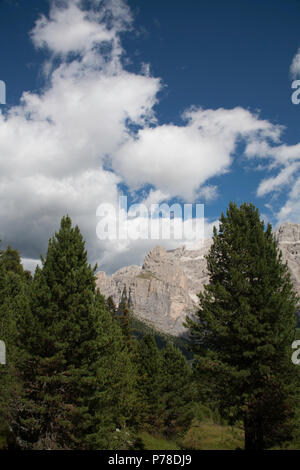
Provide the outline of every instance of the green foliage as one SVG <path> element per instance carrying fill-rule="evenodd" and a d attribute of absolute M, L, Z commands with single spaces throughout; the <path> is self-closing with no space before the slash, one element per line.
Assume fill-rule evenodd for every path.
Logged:
<path fill-rule="evenodd" d="M 126 345 L 122 331 L 117 323 L 112 319 L 110 314 L 105 307 L 105 298 L 98 293 L 96 295 L 96 303 L 98 304 L 96 311 L 99 324 L 98 336 L 99 346 L 97 353 L 98 362 L 97 377 L 97 394 L 98 398 L 97 409 L 97 417 L 98 421 L 95 427 L 98 442 L 91 442 L 90 448 L 113 449 L 117 449 L 122 436 L 127 436 L 128 431 L 127 427 L 133 425 L 136 406 L 136 369 Z"/>
<path fill-rule="evenodd" d="M 15 445 L 14 438 L 11 430 L 15 421 L 16 412 L 18 408 L 21 389 L 21 383 L 17 367 L 21 357 L 19 335 L 19 327 L 22 317 L 28 309 L 28 304 L 27 285 L 25 279 L 18 252 L 9 248 L 5 251 L 0 251 L 0 339 L 5 342 L 6 350 L 6 365 L 0 365 L 0 421 L 1 425 L 0 434 L 2 443 L 2 447 L 10 447 Z M 13 258 L 8 257 L 8 253 L 13 253 Z"/>
<path fill-rule="evenodd" d="M 195 388 L 192 379 L 192 371 L 186 360 L 180 351 L 172 343 L 168 343 L 165 349 L 161 351 L 162 356 L 161 377 L 160 391 L 163 409 L 163 429 L 169 434 L 173 434 L 177 432 L 181 432 L 188 428 L 193 418 L 193 402 L 195 398 Z"/>
<path fill-rule="evenodd" d="M 8 272 L 13 272 L 22 276 L 24 273 L 23 267 L 21 263 L 21 259 L 20 255 L 18 251 L 13 249 L 9 246 L 8 245 L 5 251 L 1 251 L 1 262 L 3 263 L 4 269 Z"/>
<path fill-rule="evenodd" d="M 117 317 L 117 309 L 112 296 L 109 296 L 106 301 L 106 307 L 110 313 L 113 319 L 116 319 Z"/>
<path fill-rule="evenodd" d="M 265 230 L 255 206 L 244 204 L 239 208 L 231 203 L 226 216 L 222 215 L 219 232 L 214 231 L 213 245 L 207 258 L 210 282 L 199 297 L 200 307 L 195 318 L 187 318 L 195 359 L 187 353 L 188 341 L 184 338 L 174 338 L 158 331 L 133 316 L 126 290 L 117 309 L 112 298 L 105 299 L 95 287 L 95 269 L 88 264 L 84 241 L 78 227 L 73 227 L 69 216 L 62 219 L 60 229 L 50 240 L 46 257 L 32 279 L 23 269 L 19 253 L 10 247 L 0 251 L 0 337 L 7 345 L 7 364 L 0 367 L 0 448 L 53 449 L 205 449 L 228 449 L 241 448 L 244 425 L 246 448 L 299 448 L 300 377 L 297 367 L 291 363 L 291 342 L 300 336 L 295 327 L 297 298 L 292 288 L 287 266 L 283 264 L 270 226 Z"/>
<path fill-rule="evenodd" d="M 231 202 L 226 216 L 221 215 L 219 233 L 214 229 L 213 243 L 207 259 L 210 282 L 199 296 L 200 306 L 196 321 L 187 317 L 187 324 L 190 328 L 194 351 L 197 355 L 195 369 L 200 383 L 204 383 L 204 387 L 200 389 L 203 396 L 207 396 L 209 382 L 214 391 L 215 399 L 219 404 L 222 414 L 233 421 L 244 419 L 246 448 L 266 448 L 285 439 L 291 434 L 291 419 L 293 412 L 293 397 L 295 390 L 295 367 L 291 362 L 291 346 L 295 333 L 295 316 L 297 299 L 292 287 L 287 266 L 283 262 L 272 233 L 270 224 L 264 231 L 264 223 L 260 220 L 258 211 L 253 205 L 244 204 L 239 208 Z"/>
<path fill-rule="evenodd" d="M 129 351 L 131 349 L 132 345 L 133 334 L 133 330 L 131 324 L 132 312 L 131 314 L 129 303 L 129 299 L 128 299 L 126 287 L 124 287 L 121 300 L 118 307 L 117 311 L 116 318 L 122 330 L 125 342 Z M 110 300 L 111 308 L 113 307 Z"/>
<path fill-rule="evenodd" d="M 161 356 L 154 339 L 152 335 L 146 335 L 139 343 L 135 343 L 136 347 L 135 358 L 137 366 L 137 371 L 138 375 L 137 380 L 137 390 L 140 404 L 139 415 L 139 423 L 148 425 L 150 427 L 158 428 L 162 423 L 162 410 L 161 387 L 161 383 L 162 365 Z"/>
<path fill-rule="evenodd" d="M 42 268 L 37 270 L 30 286 L 31 298 L 31 312 L 23 319 L 22 330 L 22 339 L 26 351 L 21 370 L 25 384 L 22 409 L 19 415 L 19 439 L 29 448 L 57 449 L 64 448 L 94 449 L 109 448 L 113 445 L 113 437 L 116 427 L 123 425 L 130 414 L 133 400 L 131 392 L 134 377 L 131 373 L 131 363 L 118 326 L 112 319 L 106 307 L 104 298 L 95 289 L 95 270 L 88 264 L 84 241 L 78 227 L 73 228 L 70 217 L 64 217 L 61 222 L 60 230 L 50 239 L 46 258 L 42 260 L 43 264 Z"/>
<path fill-rule="evenodd" d="M 145 335 L 149 335 L 153 336 L 157 345 L 159 349 L 165 348 L 168 342 L 170 342 L 179 349 L 188 360 L 192 360 L 193 354 L 190 350 L 189 340 L 183 337 L 178 337 L 172 336 L 156 329 L 145 322 L 136 317 L 137 316 L 131 315 L 131 326 L 133 331 L 133 335 L 140 341 Z"/>

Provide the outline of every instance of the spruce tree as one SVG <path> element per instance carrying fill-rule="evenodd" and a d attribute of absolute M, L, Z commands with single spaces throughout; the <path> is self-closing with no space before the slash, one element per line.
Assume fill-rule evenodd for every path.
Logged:
<path fill-rule="evenodd" d="M 112 296 L 109 296 L 106 300 L 106 306 L 111 315 L 113 319 L 116 319 L 117 317 L 117 308 L 114 301 Z"/>
<path fill-rule="evenodd" d="M 166 348 L 161 350 L 162 358 L 161 385 L 161 397 L 163 409 L 163 427 L 166 433 L 172 434 L 185 430 L 189 425 L 193 417 L 193 402 L 195 398 L 195 386 L 192 375 L 192 371 L 181 351 L 169 342 L 166 346 Z"/>
<path fill-rule="evenodd" d="M 127 348 L 122 331 L 118 324 L 112 318 L 110 313 L 106 307 L 106 303 L 104 297 L 97 290 L 95 300 L 95 315 L 97 320 L 98 336 L 98 345 L 97 356 L 98 362 L 97 379 L 95 391 L 95 397 L 91 397 L 97 410 L 94 428 L 96 432 L 88 437 L 89 448 L 96 449 L 126 449 L 127 435 L 130 435 L 132 426 L 135 425 L 136 402 L 137 398 L 136 387 L 136 367 L 131 359 L 131 355 Z"/>
<path fill-rule="evenodd" d="M 297 298 L 293 290 L 287 265 L 282 262 L 282 257 L 269 225 L 265 228 L 258 211 L 252 204 L 242 204 L 239 208 L 231 202 L 226 215 L 221 215 L 219 231 L 214 228 L 213 243 L 206 261 L 210 280 L 203 293 L 199 294 L 200 306 L 195 318 L 187 318 L 187 325 L 190 329 L 193 349 L 197 356 L 196 368 L 199 375 L 199 381 L 208 376 L 213 379 L 214 388 L 211 392 L 219 397 L 220 411 L 232 422 L 243 419 L 245 431 L 245 449 L 266 448 L 288 439 L 291 432 L 291 420 L 293 413 L 293 402 L 295 367 L 291 362 L 291 346 L 295 333 L 295 317 Z"/>
<path fill-rule="evenodd" d="M 8 272 L 14 272 L 22 276 L 24 274 L 24 270 L 22 265 L 21 262 L 21 258 L 19 252 L 11 247 L 9 244 L 6 249 L 7 250 L 2 251 L 1 254 L 1 259 L 5 269 Z"/>
<path fill-rule="evenodd" d="M 94 449 L 109 448 L 117 426 L 126 423 L 131 411 L 131 390 L 130 361 L 123 346 L 121 332 L 113 321 L 106 307 L 104 298 L 95 290 L 95 269 L 88 264 L 84 241 L 78 227 L 73 228 L 71 220 L 68 216 L 62 218 L 59 232 L 50 239 L 46 258 L 42 260 L 42 268 L 37 269 L 33 280 L 30 284 L 31 294 L 31 311 L 23 320 L 23 340 L 26 351 L 22 369 L 26 392 L 23 398 L 23 409 L 19 416 L 20 439 L 27 443 L 28 448 L 47 448 Z"/>
<path fill-rule="evenodd" d="M 8 252 L 0 252 L 0 339 L 5 342 L 6 352 L 6 364 L 0 365 L 0 434 L 2 438 L 2 445 L 12 447 L 16 445 L 14 432 L 14 428 L 16 417 L 16 413 L 20 404 L 20 400 L 22 385 L 18 371 L 18 363 L 21 357 L 21 347 L 19 339 L 19 330 L 21 318 L 28 308 L 28 302 L 27 287 L 22 267 L 20 263 L 20 256 L 16 250 L 12 250 L 17 256 L 18 262 L 13 263 L 13 269 L 8 269 L 7 258 L 3 255 Z"/>
<path fill-rule="evenodd" d="M 152 335 L 146 334 L 139 344 L 137 357 L 138 377 L 137 387 L 142 406 L 140 410 L 140 421 L 151 427 L 159 428 L 162 424 L 162 409 L 161 389 L 162 359 L 154 338 Z"/>
<path fill-rule="evenodd" d="M 132 347 L 132 338 L 133 330 L 131 327 L 131 313 L 129 303 L 129 299 L 128 299 L 126 287 L 124 287 L 120 303 L 117 312 L 117 319 L 119 323 L 122 330 L 127 347 L 130 351 Z"/>

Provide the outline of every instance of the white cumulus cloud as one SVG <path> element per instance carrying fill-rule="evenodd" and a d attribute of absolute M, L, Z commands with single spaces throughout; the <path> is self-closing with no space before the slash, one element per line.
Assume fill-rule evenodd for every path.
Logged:
<path fill-rule="evenodd" d="M 184 124 L 180 126 L 171 124 L 159 125 L 152 127 L 147 126 L 140 130 L 137 136 L 129 136 L 127 140 L 116 153 L 114 160 L 114 167 L 126 181 L 132 190 L 136 190 L 149 182 L 164 193 L 168 193 L 172 197 L 179 196 L 185 199 L 193 201 L 197 193 L 201 192 L 201 188 L 211 177 L 225 173 L 229 170 L 238 139 L 243 138 L 252 141 L 269 138 L 277 141 L 279 128 L 264 120 L 260 120 L 257 116 L 242 108 L 238 107 L 229 110 L 220 108 L 215 110 L 193 109 L 184 113 Z M 207 191 L 208 196 L 214 195 L 212 191 Z"/>
<path fill-rule="evenodd" d="M 300 76 L 300 47 L 293 59 L 290 68 L 291 77 L 295 79 Z"/>
<path fill-rule="evenodd" d="M 121 33 L 132 28 L 132 14 L 123 0 L 89 1 L 89 9 L 85 8 L 86 3 L 78 0 L 52 1 L 48 17 L 43 15 L 38 18 L 31 33 L 33 45 L 45 51 L 45 87 L 37 92 L 24 91 L 19 105 L 10 108 L 6 114 L 0 113 L 0 238 L 20 250 L 25 265 L 32 266 L 46 248 L 48 239 L 58 227 L 60 217 L 68 213 L 80 227 L 87 241 L 90 261 L 98 261 L 101 267 L 110 271 L 124 264 L 140 263 L 146 250 L 153 246 L 153 240 L 128 240 L 124 243 L 98 239 L 96 235 L 97 218 L 96 209 L 100 203 L 109 203 L 118 208 L 119 187 L 121 183 L 128 186 L 134 197 L 137 191 L 150 187 L 141 197 L 146 206 L 176 198 L 192 203 L 196 196 L 208 200 L 215 198 L 219 189 L 208 181 L 212 178 L 230 171 L 237 145 L 242 140 L 246 141 L 248 154 L 270 159 L 270 141 L 276 164 L 285 166 L 287 160 L 295 160 L 300 148 L 278 145 L 282 128 L 241 107 L 230 109 L 213 109 L 191 108 L 184 113 L 181 125 L 157 122 L 155 110 L 162 81 L 150 74 L 150 66 L 141 64 L 141 73 L 129 72 L 123 64 L 124 53 L 120 38 Z M 289 171 L 285 170 L 283 175 L 261 185 L 262 194 L 289 181 Z M 179 245 L 177 240 L 167 240 L 161 243 L 168 249 Z M 130 224 L 138 224 L 139 220 L 132 219 Z"/>

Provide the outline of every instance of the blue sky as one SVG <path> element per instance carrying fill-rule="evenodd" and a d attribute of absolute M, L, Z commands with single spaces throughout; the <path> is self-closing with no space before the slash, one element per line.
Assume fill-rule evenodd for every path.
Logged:
<path fill-rule="evenodd" d="M 124 264 L 139 263 L 154 241 L 120 243 L 100 242 L 95 235 L 97 206 L 102 202 L 115 204 L 121 192 L 138 201 L 204 203 L 208 231 L 231 200 L 239 204 L 245 201 L 253 202 L 274 226 L 285 221 L 300 222 L 300 160 L 299 125 L 300 106 L 291 103 L 292 81 L 300 77 L 299 30 L 300 2 L 295 0 L 277 1 L 250 0 L 207 1 L 135 0 L 81 1 L 50 2 L 46 0 L 1 0 L 0 5 L 0 77 L 7 85 L 6 106 L 1 106 L 0 135 L 0 234 L 5 244 L 9 243 L 18 248 L 29 266 L 45 250 L 49 236 L 57 227 L 61 216 L 68 212 L 80 226 L 87 240 L 91 261 L 96 261 L 109 272 Z"/>

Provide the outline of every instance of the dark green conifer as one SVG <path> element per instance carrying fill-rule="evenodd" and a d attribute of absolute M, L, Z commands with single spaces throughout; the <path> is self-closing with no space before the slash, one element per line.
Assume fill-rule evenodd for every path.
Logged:
<path fill-rule="evenodd" d="M 193 404 L 195 397 L 195 385 L 192 376 L 192 371 L 181 351 L 171 343 L 167 343 L 166 348 L 161 350 L 162 358 L 161 387 L 161 397 L 163 409 L 163 427 L 166 432 L 171 434 L 186 430 L 190 424 L 193 417 Z"/>
<path fill-rule="evenodd" d="M 71 219 L 67 216 L 62 219 L 59 232 L 50 239 L 46 258 L 42 260 L 42 269 L 38 268 L 31 284 L 31 313 L 24 318 L 23 327 L 23 338 L 26 354 L 22 369 L 26 390 L 23 401 L 24 405 L 20 418 L 20 429 L 25 431 L 21 437 L 32 448 L 48 448 L 95 449 L 108 448 L 114 445 L 114 434 L 117 427 L 123 425 L 129 420 L 132 407 L 132 377 L 130 373 L 131 364 L 122 341 L 122 334 L 108 312 L 104 299 L 95 289 L 95 269 L 88 264 L 84 241 L 78 227 L 72 228 Z"/>
<path fill-rule="evenodd" d="M 161 397 L 162 365 L 161 355 L 157 347 L 155 340 L 152 335 L 146 334 L 139 344 L 137 357 L 138 363 L 138 380 L 137 387 L 142 405 L 142 409 L 140 411 L 140 421 L 147 424 L 151 427 L 159 428 L 162 424 L 162 401 Z"/>
<path fill-rule="evenodd" d="M 22 276 L 24 274 L 24 270 L 22 265 L 21 262 L 21 258 L 19 252 L 15 250 L 8 245 L 6 249 L 7 250 L 1 251 L 1 256 L 2 262 L 6 271 L 9 272 L 14 272 Z"/>
<path fill-rule="evenodd" d="M 114 320 L 117 318 L 117 308 L 114 301 L 112 296 L 109 296 L 106 301 L 106 306 L 111 315 Z"/>
<path fill-rule="evenodd" d="M 283 262 L 270 226 L 265 230 L 257 209 L 251 204 L 244 204 L 239 208 L 232 202 L 226 214 L 221 216 L 219 232 L 214 228 L 213 242 L 207 259 L 207 263 L 210 280 L 203 293 L 199 295 L 200 308 L 195 319 L 187 318 L 187 324 L 190 328 L 194 351 L 198 354 L 197 366 L 200 382 L 208 375 L 212 380 L 213 393 L 218 397 L 222 414 L 232 421 L 243 420 L 245 429 L 245 445 L 247 449 L 269 447 L 289 438 L 291 430 L 291 419 L 293 412 L 293 395 L 295 368 L 291 362 L 291 346 L 295 333 L 295 316 L 297 299 L 292 286 L 287 266 Z"/>
<path fill-rule="evenodd" d="M 6 363 L 0 366 L 0 442 L 2 439 L 2 446 L 7 446 L 12 447 L 16 445 L 14 429 L 15 429 L 16 415 L 20 402 L 22 385 L 18 371 L 18 365 L 22 353 L 19 334 L 21 319 L 28 309 L 28 301 L 27 286 L 22 267 L 20 263 L 20 257 L 17 251 L 10 249 L 16 256 L 17 261 L 11 264 L 7 263 L 6 251 L 0 253 L 0 340 L 4 341 L 6 352 Z"/>
<path fill-rule="evenodd" d="M 117 319 L 119 323 L 123 333 L 126 345 L 129 350 L 132 348 L 132 340 L 133 330 L 131 326 L 131 312 L 126 287 L 124 287 L 121 300 L 117 312 Z"/>

